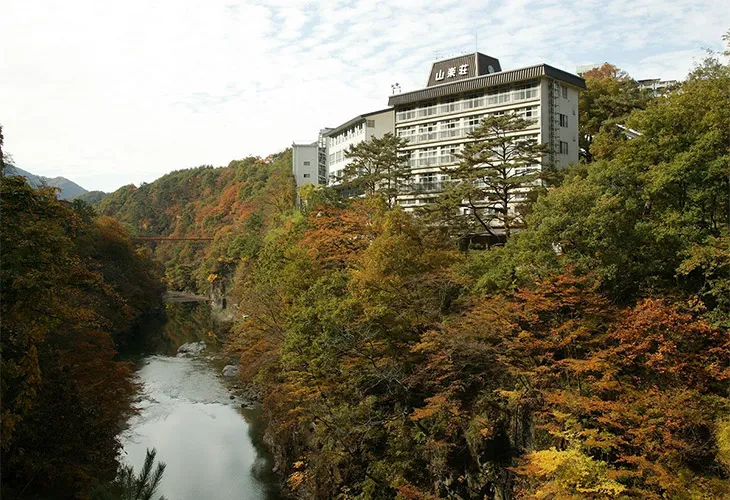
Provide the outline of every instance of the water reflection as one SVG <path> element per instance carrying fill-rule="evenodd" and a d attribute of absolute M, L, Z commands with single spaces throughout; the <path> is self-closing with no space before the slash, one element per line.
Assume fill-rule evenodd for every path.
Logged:
<path fill-rule="evenodd" d="M 144 461 L 146 448 L 157 448 L 157 457 L 168 465 L 159 492 L 169 500 L 226 499 L 267 500 L 279 498 L 277 479 L 272 471 L 272 464 L 261 439 L 263 426 L 259 410 L 241 408 L 241 401 L 230 399 L 229 392 L 210 363 L 203 359 L 154 355 L 141 359 L 137 376 L 144 385 L 137 404 L 140 413 L 130 420 L 128 430 L 121 436 L 126 462 L 139 469 Z M 179 344 L 178 338 L 195 341 L 184 331 L 172 344 Z"/>
<path fill-rule="evenodd" d="M 136 334 L 129 345 L 122 346 L 125 353 L 133 359 L 141 355 L 150 353 L 175 355 L 179 346 L 186 343 L 204 340 L 209 346 L 213 347 L 217 345 L 218 339 L 224 336 L 229 325 L 218 322 L 213 319 L 210 308 L 207 303 L 201 302 L 166 303 L 164 312 L 158 316 L 148 318 L 143 324 L 138 326 Z"/>

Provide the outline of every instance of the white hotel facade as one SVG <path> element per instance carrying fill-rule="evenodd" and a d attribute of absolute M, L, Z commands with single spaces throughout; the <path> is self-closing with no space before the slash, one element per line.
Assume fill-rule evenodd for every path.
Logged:
<path fill-rule="evenodd" d="M 362 142 L 381 137 L 387 133 L 394 131 L 394 112 L 392 107 L 358 116 L 333 129 L 328 129 L 324 136 L 326 143 L 328 178 L 328 183 L 335 184 L 340 182 L 343 170 L 350 161 L 345 155 L 349 148 Z"/>
<path fill-rule="evenodd" d="M 477 52 L 433 63 L 426 88 L 390 96 L 388 109 L 362 115 L 324 133 L 327 177 L 335 182 L 347 162 L 343 154 L 351 145 L 391 132 L 409 141 L 402 153 L 407 156 L 413 178 L 411 187 L 397 201 L 407 209 L 426 204 L 441 192 L 449 178 L 447 169 L 458 164 L 456 155 L 469 140 L 468 136 L 486 116 L 513 113 L 533 121 L 532 125 L 518 134 L 534 137 L 538 142 L 550 144 L 551 153 L 533 168 L 538 169 L 550 165 L 560 169 L 578 161 L 578 92 L 586 87 L 583 78 L 545 64 L 504 71 L 497 59 Z"/>

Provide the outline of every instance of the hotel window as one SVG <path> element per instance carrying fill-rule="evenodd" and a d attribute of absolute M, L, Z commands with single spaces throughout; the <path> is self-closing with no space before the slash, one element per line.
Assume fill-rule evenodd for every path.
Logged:
<path fill-rule="evenodd" d="M 562 127 L 568 127 L 568 116 L 564 114 L 559 114 L 559 119 L 561 128 Z"/>
<path fill-rule="evenodd" d="M 560 141 L 560 153 L 563 154 L 568 154 L 568 143 L 566 142 Z"/>
<path fill-rule="evenodd" d="M 460 110 L 460 104 L 455 98 L 451 98 L 442 100 L 442 103 L 440 107 L 440 113 L 448 113 Z"/>
<path fill-rule="evenodd" d="M 397 113 L 397 120 L 400 121 L 406 120 L 413 119 L 416 117 L 417 112 L 415 108 L 411 107 L 410 108 L 406 108 L 401 111 Z"/>
<path fill-rule="evenodd" d="M 456 137 L 462 134 L 458 127 L 459 127 L 460 120 L 456 119 L 457 120 L 450 120 L 444 121 L 440 123 L 440 129 L 439 138 L 447 138 Z"/>
<path fill-rule="evenodd" d="M 410 141 L 414 138 L 418 130 L 414 127 L 410 127 L 408 128 L 404 128 L 400 129 L 399 128 L 397 133 L 399 137 L 403 138 Z"/>
<path fill-rule="evenodd" d="M 418 166 L 429 166 L 437 164 L 438 160 L 438 148 L 428 148 L 422 150 L 418 152 Z"/>
<path fill-rule="evenodd" d="M 421 117 L 429 116 L 437 114 L 437 107 L 434 101 L 428 103 L 424 103 L 423 107 L 418 109 L 418 116 Z"/>
<path fill-rule="evenodd" d="M 484 94 L 483 90 L 478 92 L 471 93 L 464 95 L 464 101 L 462 101 L 462 106 L 464 110 L 480 107 L 484 107 L 484 100 L 483 98 Z"/>
<path fill-rule="evenodd" d="M 310 174 L 308 173 L 306 173 L 302 175 L 304 176 L 302 177 L 306 178 L 310 178 Z"/>
<path fill-rule="evenodd" d="M 482 119 L 481 115 L 476 115 L 474 116 L 466 117 L 464 120 L 464 133 L 467 134 L 473 132 L 479 125 Z"/>
<path fill-rule="evenodd" d="M 567 99 L 568 97 L 568 89 L 566 86 L 562 85 L 561 84 L 562 93 L 562 97 Z"/>
<path fill-rule="evenodd" d="M 459 146 L 453 145 L 455 146 L 450 146 L 442 147 L 441 151 L 442 155 L 441 164 L 453 163 L 458 162 L 459 160 L 456 155 L 461 151 Z"/>
<path fill-rule="evenodd" d="M 530 119 L 537 118 L 537 107 L 527 107 L 525 108 L 521 108 L 518 112 L 517 110 L 517 114 L 526 119 Z"/>
<path fill-rule="evenodd" d="M 310 165 L 310 161 L 304 161 L 303 164 L 304 166 L 308 166 Z"/>
<path fill-rule="evenodd" d="M 418 129 L 419 134 L 418 141 L 428 141 L 437 139 L 437 123 L 434 122 L 422 125 Z"/>
<path fill-rule="evenodd" d="M 516 86 L 513 93 L 513 98 L 516 100 L 522 100 L 537 97 L 538 90 L 535 84 L 531 83 Z"/>
<path fill-rule="evenodd" d="M 367 120 L 367 127 L 370 128 L 374 128 L 375 126 L 375 120 Z"/>

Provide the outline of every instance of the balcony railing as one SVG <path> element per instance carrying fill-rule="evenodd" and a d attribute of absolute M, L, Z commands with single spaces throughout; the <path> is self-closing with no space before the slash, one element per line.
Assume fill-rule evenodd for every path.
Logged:
<path fill-rule="evenodd" d="M 527 89 L 523 89 L 497 94 L 463 100 L 451 103 L 447 103 L 409 110 L 396 113 L 396 118 L 397 122 L 401 122 L 425 117 L 436 116 L 474 109 L 488 107 L 492 107 L 511 102 L 517 102 L 532 99 L 538 96 L 538 87 Z"/>
<path fill-rule="evenodd" d="M 432 156 L 416 158 L 412 158 L 408 161 L 411 168 L 415 168 L 433 166 L 437 166 L 448 165 L 453 164 L 458 162 L 459 160 L 456 155 L 452 154 L 448 154 L 444 155 Z"/>
<path fill-rule="evenodd" d="M 447 187 L 447 186 L 456 181 L 450 180 L 442 180 L 438 181 L 425 181 L 413 182 L 400 186 L 400 194 L 407 195 L 412 195 L 436 193 L 443 192 Z"/>
<path fill-rule="evenodd" d="M 465 137 L 476 129 L 479 125 L 468 125 L 464 127 L 443 129 L 437 132 L 433 131 L 422 133 L 407 135 L 401 135 L 400 137 L 407 139 L 410 145 L 439 140 L 459 138 Z M 539 121 L 539 117 L 531 117 L 527 120 L 532 120 L 536 126 Z"/>

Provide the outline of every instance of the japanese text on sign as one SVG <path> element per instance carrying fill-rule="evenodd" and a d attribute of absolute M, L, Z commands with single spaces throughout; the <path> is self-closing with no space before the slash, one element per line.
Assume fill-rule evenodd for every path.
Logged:
<path fill-rule="evenodd" d="M 463 64 L 457 67 L 455 66 L 447 68 L 447 71 L 441 70 L 437 71 L 435 75 L 435 80 L 438 81 L 442 81 L 442 80 L 456 77 L 457 75 L 462 76 L 468 75 L 469 64 Z"/>

